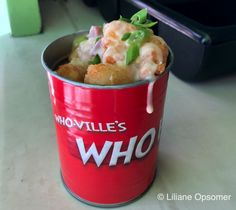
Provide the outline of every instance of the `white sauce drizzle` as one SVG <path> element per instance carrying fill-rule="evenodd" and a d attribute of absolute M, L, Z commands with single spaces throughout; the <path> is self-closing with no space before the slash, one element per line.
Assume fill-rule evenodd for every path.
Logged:
<path fill-rule="evenodd" d="M 148 84 L 147 97 L 147 103 L 146 110 L 148 114 L 152 114 L 154 110 L 153 105 L 153 88 L 156 80 L 153 81 Z"/>

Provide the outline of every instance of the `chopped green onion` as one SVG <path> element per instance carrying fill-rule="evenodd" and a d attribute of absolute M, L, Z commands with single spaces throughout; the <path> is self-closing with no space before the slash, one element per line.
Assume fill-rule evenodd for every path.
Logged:
<path fill-rule="evenodd" d="M 132 33 L 127 41 L 129 45 L 130 44 L 135 43 L 142 45 L 141 44 L 149 38 L 150 34 L 149 30 L 143 29 L 139 29 L 141 30 L 137 30 Z"/>
<path fill-rule="evenodd" d="M 132 33 L 128 32 L 124 34 L 121 39 L 122 41 L 126 41 L 130 36 L 131 34 Z"/>
<path fill-rule="evenodd" d="M 98 36 L 95 41 L 96 44 L 101 38 L 102 37 Z"/>
<path fill-rule="evenodd" d="M 128 65 L 132 63 L 139 55 L 139 46 L 136 44 L 131 44 L 126 53 L 126 65 Z"/>
<path fill-rule="evenodd" d="M 120 20 L 127 22 L 131 22 L 133 25 L 144 28 L 148 28 L 152 27 L 157 24 L 157 20 L 156 22 L 153 22 L 147 19 L 148 12 L 146 8 L 144 9 L 143 9 L 134 14 L 130 19 L 130 20 L 121 16 L 120 17 L 119 21 Z"/>
<path fill-rule="evenodd" d="M 120 21 L 131 22 L 129 19 L 125 18 L 120 15 L 119 21 L 120 19 Z"/>
<path fill-rule="evenodd" d="M 79 36 L 75 38 L 72 45 L 74 50 L 76 48 L 80 45 L 80 43 L 88 39 L 86 35 L 81 35 L 83 36 Z"/>
<path fill-rule="evenodd" d="M 149 28 L 157 24 L 157 22 L 153 22 L 147 19 L 148 13 L 147 9 L 146 8 L 139 11 L 133 15 L 130 19 L 130 20 L 125 18 L 121 16 L 119 20 L 127 22 L 132 24 L 138 28 L 134 31 L 130 33 L 129 32 L 124 34 L 121 38 L 122 41 L 126 41 L 126 42 L 129 46 L 129 47 L 126 53 L 126 65 L 128 65 L 132 63 L 139 55 L 139 49 L 142 44 L 150 37 L 153 32 Z"/>
<path fill-rule="evenodd" d="M 131 19 L 131 23 L 137 23 L 141 24 L 145 22 L 146 22 L 147 18 L 147 9 L 145 9 L 147 8 L 143 9 L 134 14 L 130 19 Z"/>
<path fill-rule="evenodd" d="M 145 23 L 141 24 L 137 23 L 133 23 L 133 25 L 140 27 L 146 28 L 150 28 L 157 24 L 159 22 L 155 21 L 157 22 L 147 21 Z"/>
<path fill-rule="evenodd" d="M 89 64 L 97 64 L 101 63 L 101 60 L 98 54 L 93 58 L 94 59 L 90 61 Z"/>

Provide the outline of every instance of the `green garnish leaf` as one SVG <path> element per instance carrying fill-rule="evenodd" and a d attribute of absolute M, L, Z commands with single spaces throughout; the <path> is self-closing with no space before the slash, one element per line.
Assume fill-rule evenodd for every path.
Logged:
<path fill-rule="evenodd" d="M 121 38 L 122 41 L 126 41 L 130 36 L 131 34 L 132 33 L 128 32 L 124 34 L 123 35 Z"/>
<path fill-rule="evenodd" d="M 131 23 L 137 23 L 141 24 L 146 22 L 147 18 L 147 9 L 145 9 L 147 8 L 143 9 L 134 14 L 130 19 L 131 21 Z"/>
<path fill-rule="evenodd" d="M 80 45 L 80 43 L 87 40 L 88 39 L 86 35 L 82 35 L 77 37 L 74 39 L 72 46 L 74 50 L 76 48 Z"/>
<path fill-rule="evenodd" d="M 89 64 L 93 64 L 93 65 L 101 63 L 101 60 L 99 55 L 98 54 L 93 58 L 94 59 L 90 61 Z"/>
<path fill-rule="evenodd" d="M 128 65 L 132 63 L 139 55 L 139 48 L 138 44 L 131 44 L 128 49 L 126 53 L 126 65 Z"/>

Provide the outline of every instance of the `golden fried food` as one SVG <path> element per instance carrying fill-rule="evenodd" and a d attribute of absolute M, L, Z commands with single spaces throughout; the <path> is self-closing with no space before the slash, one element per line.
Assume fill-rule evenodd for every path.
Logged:
<path fill-rule="evenodd" d="M 87 75 L 86 73 L 84 82 L 88 84 L 105 85 L 112 85 L 125 84 L 134 82 L 134 79 L 132 73 L 129 69 L 125 68 L 122 68 L 118 66 L 110 64 L 98 64 L 96 65 L 90 65 L 88 68 Z"/>
<path fill-rule="evenodd" d="M 75 66 L 71 64 L 65 64 L 60 66 L 58 66 L 60 67 L 56 70 L 57 74 L 65 78 L 70 80 L 79 82 L 83 82 L 83 74 L 78 67 Z"/>

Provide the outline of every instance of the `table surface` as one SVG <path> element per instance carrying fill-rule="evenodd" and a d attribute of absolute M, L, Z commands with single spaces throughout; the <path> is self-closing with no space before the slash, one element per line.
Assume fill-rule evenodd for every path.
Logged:
<path fill-rule="evenodd" d="M 51 111 L 46 75 L 42 68 L 40 61 L 40 56 L 43 49 L 48 43 L 61 36 L 83 29 L 88 29 L 90 25 L 102 24 L 104 20 L 95 8 L 88 8 L 78 0 L 64 1 L 52 1 L 40 0 L 43 22 L 43 33 L 33 36 L 15 38 L 7 34 L 0 37 L 0 114 L 0 210 L 47 210 L 55 209 L 60 210 L 97 209 L 80 202 L 69 195 L 65 190 L 61 182 L 59 174 L 59 166 L 53 121 Z M 181 209 L 235 209 L 236 203 L 236 169 L 235 165 L 236 155 L 236 75 L 206 82 L 194 84 L 183 82 L 171 74 L 169 80 L 158 164 L 158 174 L 153 184 L 146 194 L 136 201 L 119 209 L 168 209 L 174 210 Z M 199 195 L 228 195 L 225 201 L 207 201 L 203 202 L 198 200 Z M 193 199 L 181 201 L 174 199 L 170 200 L 174 195 L 191 195 Z M 157 200 L 160 193 L 164 194 L 164 200 Z"/>

